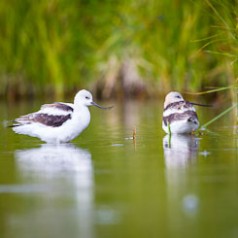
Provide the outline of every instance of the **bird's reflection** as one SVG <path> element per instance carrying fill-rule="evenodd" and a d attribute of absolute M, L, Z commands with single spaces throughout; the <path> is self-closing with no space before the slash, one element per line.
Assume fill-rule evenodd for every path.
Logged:
<path fill-rule="evenodd" d="M 163 139 L 163 143 L 165 162 L 167 168 L 178 167 L 184 167 L 194 159 L 196 159 L 199 145 L 199 138 L 196 137 L 192 135 L 179 135 L 173 134 L 175 135 L 166 135 Z"/>
<path fill-rule="evenodd" d="M 18 150 L 14 153 L 17 160 L 17 164 L 19 169 L 24 173 L 33 173 L 44 176 L 52 176 L 57 175 L 64 174 L 68 172 L 85 172 L 91 174 L 92 170 L 91 159 L 91 154 L 87 150 L 83 149 L 77 147 L 72 144 L 61 144 L 57 145 L 49 144 L 42 144 L 40 148 L 36 148 L 23 150 Z M 48 172 L 47 174 L 41 172 Z"/>
<path fill-rule="evenodd" d="M 196 136 L 190 135 L 166 135 L 163 139 L 164 156 L 166 169 L 166 176 L 168 199 L 168 214 L 171 224 L 176 224 L 181 221 L 177 218 L 181 216 L 181 208 L 185 215 L 196 216 L 199 208 L 199 198 L 196 193 L 196 190 L 192 190 L 189 184 L 190 180 L 189 173 L 189 167 L 195 164 L 197 157 L 199 145 L 199 140 Z"/>
<path fill-rule="evenodd" d="M 37 194 L 37 199 L 42 198 L 37 201 L 37 211 L 31 210 L 27 212 L 32 213 L 37 212 L 39 216 L 39 220 L 36 226 L 41 227 L 41 226 L 46 214 L 48 214 L 49 227 L 57 229 L 58 225 L 68 232 L 72 232 L 82 237 L 92 237 L 93 215 L 94 189 L 93 166 L 91 158 L 91 153 L 87 150 L 79 148 L 72 144 L 65 144 L 57 145 L 43 144 L 41 147 L 24 150 L 17 150 L 15 153 L 16 163 L 19 176 L 23 183 L 27 185 L 42 186 L 46 187 L 47 189 Z M 71 224 L 75 224 L 74 231 L 70 230 Z M 24 217 L 20 220 L 24 222 Z M 64 201 L 68 201 L 68 203 L 62 202 Z"/>

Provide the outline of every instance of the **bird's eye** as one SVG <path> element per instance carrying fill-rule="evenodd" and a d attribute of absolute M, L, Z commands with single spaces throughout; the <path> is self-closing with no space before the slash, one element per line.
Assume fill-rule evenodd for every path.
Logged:
<path fill-rule="evenodd" d="M 84 97 L 88 100 L 90 99 L 88 96 Z"/>
<path fill-rule="evenodd" d="M 180 99 L 181 97 L 178 95 L 175 97 Z"/>

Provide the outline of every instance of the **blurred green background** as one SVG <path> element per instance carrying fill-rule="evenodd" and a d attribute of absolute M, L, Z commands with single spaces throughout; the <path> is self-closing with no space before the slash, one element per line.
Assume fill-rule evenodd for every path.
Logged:
<path fill-rule="evenodd" d="M 195 92 L 219 87 L 232 86 L 236 83 L 237 72 L 238 32 L 237 0 L 209 0 L 199 1 L 167 0 L 56 0 L 40 0 L 36 1 L 26 0 L 0 0 L 0 97 L 12 100 L 24 97 L 49 96 L 56 98 L 62 98 L 82 88 L 87 88 L 93 91 L 98 98 L 123 97 L 145 97 L 158 95 L 172 89 L 174 90 Z"/>

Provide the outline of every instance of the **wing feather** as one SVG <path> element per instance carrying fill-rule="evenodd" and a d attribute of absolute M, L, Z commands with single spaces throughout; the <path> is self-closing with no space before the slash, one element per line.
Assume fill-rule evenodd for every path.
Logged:
<path fill-rule="evenodd" d="M 49 104 L 42 105 L 40 110 L 37 112 L 24 115 L 16 119 L 15 118 L 15 122 L 13 126 L 18 126 L 26 124 L 37 123 L 39 123 L 47 126 L 58 127 L 60 126 L 68 120 L 71 119 L 73 111 L 73 104 L 58 103 L 57 101 L 57 103 Z"/>
<path fill-rule="evenodd" d="M 45 113 L 55 115 L 65 115 L 73 112 L 74 108 L 73 110 L 73 104 L 67 103 L 63 103 L 58 102 L 50 104 L 45 104 L 41 106 L 41 108 L 39 112 L 41 113 Z"/>

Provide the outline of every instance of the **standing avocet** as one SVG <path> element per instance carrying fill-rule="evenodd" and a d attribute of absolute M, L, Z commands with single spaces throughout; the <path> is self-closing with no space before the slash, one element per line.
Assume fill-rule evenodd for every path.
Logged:
<path fill-rule="evenodd" d="M 198 129 L 199 125 L 199 123 L 196 111 L 193 105 L 194 103 L 189 102 L 184 100 L 181 94 L 177 92 L 169 92 L 165 98 L 163 115 L 163 119 L 162 126 L 164 131 L 169 134 L 183 134 L 190 133 Z"/>
<path fill-rule="evenodd" d="M 15 119 L 13 126 L 13 131 L 19 134 L 23 134 L 35 137 L 37 137 L 43 141 L 49 143 L 64 143 L 68 142 L 72 140 L 76 137 L 89 125 L 90 119 L 90 114 L 88 106 L 94 106 L 98 107 L 102 109 L 110 109 L 108 108 L 102 107 L 95 103 L 93 100 L 92 94 L 86 90 L 80 90 L 76 95 L 74 99 L 74 103 L 68 103 L 58 102 L 51 104 L 47 104 L 43 105 L 39 111 L 19 117 L 20 118 Z"/>

